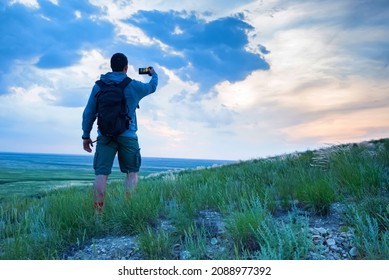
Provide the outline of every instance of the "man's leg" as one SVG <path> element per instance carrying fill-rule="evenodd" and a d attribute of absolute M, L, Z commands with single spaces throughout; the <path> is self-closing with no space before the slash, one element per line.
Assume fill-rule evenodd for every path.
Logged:
<path fill-rule="evenodd" d="M 97 213 L 101 213 L 104 205 L 104 200 L 107 186 L 107 182 L 108 176 L 111 172 L 112 167 L 114 160 L 116 154 L 117 148 L 116 144 L 110 137 L 98 136 L 96 150 L 94 158 L 93 164 L 95 171 L 94 194 L 94 205 Z"/>
<path fill-rule="evenodd" d="M 138 181 L 138 173 L 136 172 L 128 172 L 126 177 L 125 184 L 125 190 L 126 198 L 129 199 L 131 195 L 131 194 L 135 189 L 137 185 Z"/>
<path fill-rule="evenodd" d="M 95 177 L 94 188 L 94 205 L 96 212 L 97 213 L 101 213 L 104 205 L 104 201 L 107 184 L 107 180 L 108 176 L 106 175 L 98 175 Z"/>
<path fill-rule="evenodd" d="M 118 140 L 119 145 L 118 152 L 118 158 L 121 172 L 125 173 L 126 177 L 124 185 L 126 198 L 128 199 L 131 195 L 131 194 L 135 189 L 138 183 L 138 173 L 140 168 L 141 162 L 140 148 L 139 147 L 138 140 L 134 138 L 124 137 L 119 137 Z"/>

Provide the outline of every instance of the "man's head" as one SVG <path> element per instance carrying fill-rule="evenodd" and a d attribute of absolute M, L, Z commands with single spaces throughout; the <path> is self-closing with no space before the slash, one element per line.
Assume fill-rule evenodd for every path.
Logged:
<path fill-rule="evenodd" d="M 124 71 L 128 64 L 128 60 L 126 56 L 124 54 L 120 53 L 115 53 L 111 58 L 110 62 L 112 71 L 116 72 L 120 72 Z"/>

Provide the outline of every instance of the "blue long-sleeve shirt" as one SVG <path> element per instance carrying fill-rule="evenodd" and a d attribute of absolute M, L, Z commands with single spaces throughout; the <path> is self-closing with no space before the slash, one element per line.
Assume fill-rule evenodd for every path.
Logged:
<path fill-rule="evenodd" d="M 138 129 L 136 115 L 136 109 L 141 99 L 150 94 L 156 91 L 158 83 L 158 76 L 155 72 L 148 83 L 144 83 L 136 80 L 132 80 L 132 82 L 125 88 L 124 93 L 126 98 L 129 111 L 130 122 L 129 129 L 122 133 L 121 136 L 137 138 L 136 132 Z M 92 89 L 92 90 L 86 106 L 83 113 L 82 127 L 83 133 L 82 137 L 86 138 L 90 137 L 90 133 L 92 129 L 94 123 L 96 119 L 97 108 L 97 104 L 95 95 L 99 91 L 99 87 L 96 83 Z M 100 78 L 103 82 L 108 84 L 115 83 L 120 83 L 127 75 L 123 72 L 109 72 L 105 74 L 102 74 Z M 98 130 L 98 136 L 100 133 Z"/>

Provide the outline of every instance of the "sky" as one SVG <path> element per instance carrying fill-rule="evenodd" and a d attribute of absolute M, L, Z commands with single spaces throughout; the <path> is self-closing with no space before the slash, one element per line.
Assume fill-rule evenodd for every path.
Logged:
<path fill-rule="evenodd" d="M 320 148 L 330 145 L 370 140 L 389 137 L 389 2 L 385 0 L 195 0 L 88 0 L 0 0 L 0 151 L 67 154 L 87 154 L 82 150 L 81 129 L 82 114 L 94 83 L 101 75 L 110 71 L 109 58 L 116 52 L 125 53 L 129 60 L 128 76 L 147 83 L 150 77 L 138 75 L 137 68 L 153 66 L 159 75 L 159 85 L 156 92 L 142 100 L 137 115 L 139 129 L 138 133 L 142 156 L 159 157 L 246 160 Z M 96 139 L 97 129 L 95 124 L 91 136 Z"/>

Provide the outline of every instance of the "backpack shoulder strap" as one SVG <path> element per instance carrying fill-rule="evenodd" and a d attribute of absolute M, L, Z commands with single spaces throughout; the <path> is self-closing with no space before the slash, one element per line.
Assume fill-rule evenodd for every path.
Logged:
<path fill-rule="evenodd" d="M 132 80 L 130 77 L 125 77 L 118 85 L 123 91 Z"/>
<path fill-rule="evenodd" d="M 102 82 L 104 81 L 98 80 L 94 83 L 97 84 L 99 86 L 100 90 L 97 91 L 95 95 L 95 98 L 98 98 L 101 94 L 101 90 L 105 85 L 106 87 L 106 83 Z"/>

